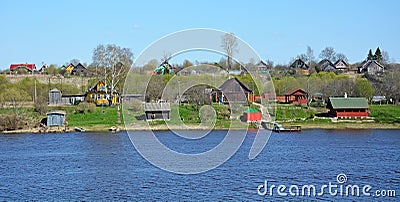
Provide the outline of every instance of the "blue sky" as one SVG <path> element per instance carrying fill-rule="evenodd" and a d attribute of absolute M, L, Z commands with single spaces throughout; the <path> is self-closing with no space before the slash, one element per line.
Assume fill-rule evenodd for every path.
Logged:
<path fill-rule="evenodd" d="M 149 44 L 166 35 L 180 30 L 194 28 L 211 28 L 233 33 L 253 47 L 264 60 L 270 59 L 276 64 L 286 64 L 293 58 L 306 51 L 307 46 L 312 47 L 315 56 L 318 56 L 321 50 L 328 46 L 334 47 L 337 52 L 344 53 L 351 63 L 363 60 L 367 55 L 369 49 L 375 50 L 378 46 L 389 53 L 391 59 L 400 62 L 400 11 L 400 1 L 392 0 L 373 1 L 369 0 L 350 0 L 340 1 L 311 0 L 293 1 L 289 0 L 275 1 L 174 1 L 128 1 L 61 0 L 57 1 L 43 0 L 30 1 L 14 0 L 1 0 L 0 5 L 0 69 L 7 69 L 11 63 L 34 63 L 39 67 L 41 63 L 61 65 L 73 59 L 77 59 L 90 64 L 94 47 L 100 44 L 114 44 L 131 49 L 135 56 L 139 55 Z"/>

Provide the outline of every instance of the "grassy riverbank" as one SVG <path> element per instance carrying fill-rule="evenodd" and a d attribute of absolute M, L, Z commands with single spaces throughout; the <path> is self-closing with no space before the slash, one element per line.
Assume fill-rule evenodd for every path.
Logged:
<path fill-rule="evenodd" d="M 333 121 L 329 118 L 318 117 L 321 113 L 326 113 L 326 109 L 315 107 L 307 108 L 298 106 L 282 105 L 277 105 L 276 121 L 285 125 L 300 125 L 304 129 L 368 129 L 396 129 L 400 128 L 400 106 L 386 105 L 370 105 L 371 114 L 371 118 L 367 119 L 338 119 Z M 201 125 L 201 120 L 210 116 L 216 116 L 215 125 L 213 121 L 208 124 L 214 124 L 214 129 L 244 129 L 248 127 L 253 128 L 255 125 L 249 125 L 237 119 L 234 120 L 232 126 L 229 117 L 229 111 L 226 105 L 215 105 L 213 107 L 215 111 L 215 115 L 211 114 L 201 117 L 198 112 L 202 109 L 192 106 L 180 106 L 178 111 L 178 106 L 172 106 L 172 113 L 179 113 L 179 116 L 171 116 L 174 117 L 180 117 L 180 119 L 172 119 L 166 122 L 160 121 L 149 123 L 152 129 L 161 130 L 165 130 L 169 128 L 178 129 L 208 129 L 207 125 Z M 124 118 L 121 112 L 121 124 L 119 124 L 117 107 L 96 107 L 94 111 L 90 112 L 81 113 L 77 106 L 67 106 L 63 107 L 52 107 L 48 110 L 63 110 L 67 111 L 66 117 L 70 131 L 76 127 L 80 127 L 90 131 L 108 131 L 110 127 L 115 126 L 124 129 Z M 0 114 L 7 116 L 17 114 L 25 124 L 13 132 L 24 131 L 32 131 L 35 127 L 46 115 L 36 113 L 33 108 L 20 108 L 16 109 L 8 108 L 1 108 Z M 129 123 L 126 128 L 132 130 L 142 130 L 149 129 L 148 123 L 144 121 L 142 112 L 133 112 L 127 111 L 130 113 L 125 118 Z M 189 126 L 188 128 L 182 127 L 182 122 Z"/>

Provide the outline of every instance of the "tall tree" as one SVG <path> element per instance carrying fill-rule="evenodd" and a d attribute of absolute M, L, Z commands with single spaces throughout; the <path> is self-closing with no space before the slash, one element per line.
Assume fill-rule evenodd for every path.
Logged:
<path fill-rule="evenodd" d="M 319 54 L 320 59 L 327 59 L 331 61 L 332 62 L 337 61 L 336 51 L 335 51 L 333 47 L 326 47 L 325 49 L 321 51 L 320 56 Z"/>
<path fill-rule="evenodd" d="M 221 46 L 225 51 L 227 55 L 228 70 L 230 70 L 232 67 L 232 60 L 234 52 L 235 52 L 239 51 L 237 49 L 238 44 L 237 43 L 237 39 L 235 35 L 231 33 L 226 33 L 222 38 L 222 44 Z"/>
<path fill-rule="evenodd" d="M 307 58 L 309 63 L 313 62 L 315 60 L 314 53 L 313 49 L 309 46 L 307 46 L 307 50 L 306 52 Z"/>
<path fill-rule="evenodd" d="M 382 54 L 379 47 L 378 47 L 375 52 L 374 57 L 374 59 L 378 61 L 379 62 L 383 61 L 382 60 Z"/>
<path fill-rule="evenodd" d="M 374 58 L 374 56 L 371 49 L 369 49 L 369 54 L 368 52 L 367 60 L 373 60 Z"/>
<path fill-rule="evenodd" d="M 114 44 L 109 44 L 105 46 L 103 45 L 99 45 L 94 49 L 92 58 L 94 66 L 104 69 L 104 79 L 107 87 L 109 86 L 111 91 L 109 96 L 112 101 L 112 93 L 114 90 L 126 76 L 133 62 L 133 54 L 130 49 L 126 48 L 122 48 Z"/>
<path fill-rule="evenodd" d="M 382 61 L 380 61 L 384 64 L 389 64 L 390 63 L 390 59 L 389 54 L 388 52 L 383 50 L 382 53 Z"/>

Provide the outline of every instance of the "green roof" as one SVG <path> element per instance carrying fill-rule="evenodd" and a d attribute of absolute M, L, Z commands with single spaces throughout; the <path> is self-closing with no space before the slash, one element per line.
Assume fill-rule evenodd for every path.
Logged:
<path fill-rule="evenodd" d="M 362 109 L 369 108 L 366 98 L 360 97 L 355 98 L 355 97 L 353 98 L 329 98 L 331 105 L 333 109 Z"/>
<path fill-rule="evenodd" d="M 248 113 L 252 113 L 261 112 L 258 110 L 253 108 L 249 108 L 243 112 Z"/>

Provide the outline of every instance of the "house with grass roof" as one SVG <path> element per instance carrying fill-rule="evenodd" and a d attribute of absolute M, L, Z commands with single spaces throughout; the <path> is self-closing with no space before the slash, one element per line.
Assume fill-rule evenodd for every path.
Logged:
<path fill-rule="evenodd" d="M 330 110 L 329 113 L 331 115 L 338 118 L 362 118 L 369 117 L 369 106 L 366 98 L 362 97 L 348 97 L 344 96 L 346 97 L 333 97 L 329 98 L 329 100 L 327 104 L 327 108 Z"/>

